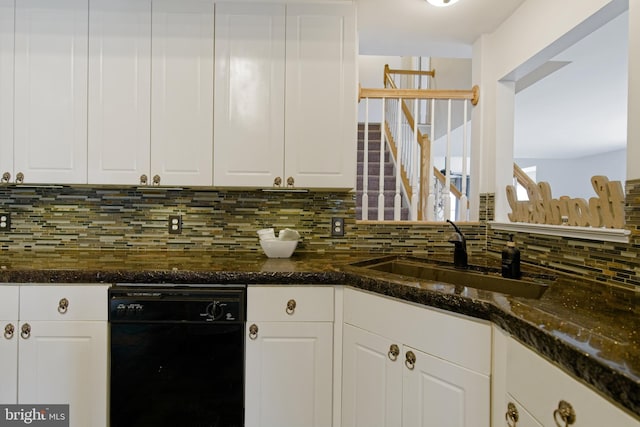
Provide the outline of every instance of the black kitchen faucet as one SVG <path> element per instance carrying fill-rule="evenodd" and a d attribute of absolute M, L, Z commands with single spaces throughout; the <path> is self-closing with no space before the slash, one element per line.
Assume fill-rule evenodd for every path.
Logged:
<path fill-rule="evenodd" d="M 468 258 L 466 246 L 466 240 L 464 236 L 460 230 L 455 223 L 448 219 L 446 221 L 451 224 L 454 228 L 456 232 L 449 237 L 448 242 L 455 244 L 454 251 L 454 266 L 458 268 L 468 268 Z"/>

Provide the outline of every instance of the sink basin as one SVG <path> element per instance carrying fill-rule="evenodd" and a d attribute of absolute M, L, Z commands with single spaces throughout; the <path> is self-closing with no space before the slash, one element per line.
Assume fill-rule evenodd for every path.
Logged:
<path fill-rule="evenodd" d="M 486 267 L 472 266 L 468 269 L 459 269 L 418 259 L 398 257 L 385 258 L 358 262 L 351 264 L 353 266 L 410 278 L 478 289 L 501 293 L 519 297 L 536 299 L 541 297 L 549 285 L 542 280 L 549 282 L 552 276 L 542 276 L 535 278 L 510 279 L 502 277 L 497 269 L 493 269 Z"/>

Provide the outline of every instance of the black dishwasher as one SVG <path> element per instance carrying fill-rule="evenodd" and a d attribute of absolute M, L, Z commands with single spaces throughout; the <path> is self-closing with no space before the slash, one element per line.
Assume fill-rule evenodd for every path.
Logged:
<path fill-rule="evenodd" d="M 234 286 L 116 285 L 109 290 L 110 353 L 110 427 L 168 426 L 211 427 L 240 427 L 244 425 L 244 334 L 246 299 L 246 286 Z"/>

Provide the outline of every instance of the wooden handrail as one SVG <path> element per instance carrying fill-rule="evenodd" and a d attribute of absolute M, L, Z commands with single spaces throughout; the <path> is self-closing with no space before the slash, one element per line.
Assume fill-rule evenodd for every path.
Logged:
<path fill-rule="evenodd" d="M 383 84 L 385 84 L 387 80 L 393 82 L 393 77 L 392 79 L 391 74 L 407 75 L 423 75 L 430 76 L 435 79 L 435 70 L 424 71 L 422 70 L 408 70 L 394 69 L 390 69 L 388 64 L 385 64 L 384 69 L 384 79 Z"/>
<path fill-rule="evenodd" d="M 359 88 L 359 101 L 364 98 L 369 98 L 384 99 L 388 98 L 405 99 L 447 99 L 462 100 L 466 99 L 470 100 L 472 105 L 477 105 L 479 98 L 479 88 L 476 84 L 471 90 L 447 90 L 425 89 L 406 89 L 384 88 Z"/>
<path fill-rule="evenodd" d="M 409 70 L 391 69 L 387 69 L 387 73 L 391 74 L 406 75 L 418 75 L 435 77 L 435 70 L 431 70 L 427 71 L 423 70 Z"/>
<path fill-rule="evenodd" d="M 531 179 L 514 161 L 514 166 L 513 175 L 516 179 L 516 180 L 522 187 L 527 188 L 530 186 L 536 187 L 537 186 L 536 182 Z"/>
<path fill-rule="evenodd" d="M 438 169 L 434 167 L 434 173 L 436 177 L 443 185 L 446 183 L 446 179 L 445 175 L 441 173 Z M 460 190 L 457 189 L 454 185 L 450 183 L 450 192 L 458 199 L 460 199 L 463 195 Z"/>

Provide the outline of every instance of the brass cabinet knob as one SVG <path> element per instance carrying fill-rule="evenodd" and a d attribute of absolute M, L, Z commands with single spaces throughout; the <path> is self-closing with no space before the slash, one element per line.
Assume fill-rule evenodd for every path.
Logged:
<path fill-rule="evenodd" d="M 278 177 L 275 178 L 273 184 L 274 187 L 280 187 L 282 184 L 282 178 L 278 176 Z"/>
<path fill-rule="evenodd" d="M 4 172 L 0 180 L 1 183 L 7 183 L 9 182 L 11 178 L 11 174 L 8 172 Z"/>
<path fill-rule="evenodd" d="M 413 370 L 415 367 L 416 360 L 416 355 L 412 351 L 408 351 L 406 354 L 405 365 L 409 370 Z"/>
<path fill-rule="evenodd" d="M 293 177 L 288 177 L 287 180 L 287 186 L 289 187 L 293 187 L 295 183 L 295 181 Z"/>
<path fill-rule="evenodd" d="M 258 327 L 256 324 L 252 324 L 249 328 L 249 337 L 252 341 L 253 340 L 257 339 L 258 335 Z"/>
<path fill-rule="evenodd" d="M 160 176 L 156 174 L 153 178 L 152 184 L 156 186 L 160 185 L 161 180 Z"/>
<path fill-rule="evenodd" d="M 18 172 L 16 176 L 16 181 L 14 181 L 18 184 L 22 184 L 24 181 L 24 174 L 22 172 Z"/>
<path fill-rule="evenodd" d="M 4 337 L 7 339 L 12 339 L 14 335 L 15 329 L 14 325 L 10 323 L 6 325 L 4 329 Z"/>
<path fill-rule="evenodd" d="M 505 419 L 507 422 L 508 427 L 516 427 L 519 420 L 519 413 L 516 406 L 511 402 L 508 403 L 507 411 L 505 414 Z"/>
<path fill-rule="evenodd" d="M 148 178 L 146 174 L 142 174 L 140 177 L 140 185 L 147 185 L 148 181 Z"/>
<path fill-rule="evenodd" d="M 559 427 L 566 427 L 575 423 L 576 419 L 576 414 L 571 404 L 563 400 L 561 400 L 558 405 L 558 409 L 555 410 L 553 414 L 555 423 Z M 558 421 L 559 417 L 562 423 Z"/>
<path fill-rule="evenodd" d="M 30 336 L 31 330 L 31 326 L 27 323 L 26 323 L 22 325 L 21 330 L 21 337 L 24 339 L 28 339 Z"/>
<path fill-rule="evenodd" d="M 396 361 L 400 353 L 400 350 L 398 345 L 394 344 L 392 344 L 388 352 L 388 356 L 391 361 Z"/>
<path fill-rule="evenodd" d="M 58 312 L 61 314 L 65 314 L 67 312 L 69 305 L 69 300 L 65 298 L 62 298 L 59 302 L 58 308 Z"/>
<path fill-rule="evenodd" d="M 290 299 L 287 303 L 286 308 L 286 313 L 289 315 L 293 315 L 295 311 L 296 305 L 297 305 L 295 300 L 294 299 Z"/>

